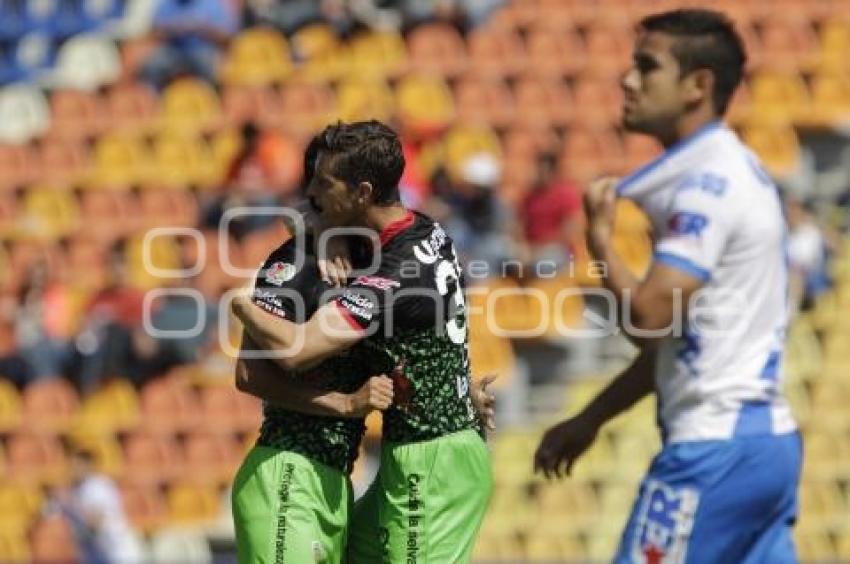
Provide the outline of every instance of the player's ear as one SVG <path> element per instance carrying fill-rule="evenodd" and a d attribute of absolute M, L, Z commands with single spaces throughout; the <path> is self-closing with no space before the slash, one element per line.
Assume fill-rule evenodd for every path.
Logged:
<path fill-rule="evenodd" d="M 365 205 L 371 202 L 374 194 L 374 189 L 370 182 L 363 182 L 359 183 L 357 188 L 358 196 L 357 200 L 360 205 Z"/>
<path fill-rule="evenodd" d="M 708 69 L 697 69 L 688 74 L 684 80 L 684 90 L 685 102 L 690 105 L 697 105 L 706 100 L 712 101 L 715 79 L 713 72 Z"/>

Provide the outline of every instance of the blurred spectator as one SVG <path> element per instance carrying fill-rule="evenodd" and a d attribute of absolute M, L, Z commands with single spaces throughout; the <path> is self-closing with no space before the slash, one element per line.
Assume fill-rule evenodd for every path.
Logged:
<path fill-rule="evenodd" d="M 140 69 L 140 78 L 160 89 L 177 76 L 187 74 L 199 77 L 214 84 L 221 47 L 237 29 L 237 18 L 226 0 L 160 0 L 153 20 L 153 34 L 161 39 L 161 45 L 153 52 Z"/>
<path fill-rule="evenodd" d="M 501 177 L 501 165 L 497 159 L 488 153 L 477 153 L 467 158 L 460 166 L 460 177 L 456 183 L 441 187 L 439 195 L 447 207 L 448 215 L 440 219 L 455 243 L 464 261 L 478 260 L 486 262 L 490 275 L 499 275 L 505 262 L 513 257 L 512 242 L 507 231 L 512 221 L 511 213 L 498 196 L 497 190 Z"/>
<path fill-rule="evenodd" d="M 224 213 L 229 209 L 243 207 L 276 207 L 283 203 L 290 204 L 296 198 L 301 166 L 299 151 L 288 140 L 273 133 L 262 132 L 255 124 L 248 122 L 242 126 L 242 146 L 229 167 L 224 183 L 224 192 L 206 204 L 204 226 L 209 227 L 218 227 Z M 274 216 L 244 214 L 234 219 L 230 224 L 233 236 L 240 238 L 253 231 L 267 226 L 274 221 Z"/>
<path fill-rule="evenodd" d="M 278 29 L 289 36 L 305 25 L 321 22 L 327 23 L 333 27 L 341 36 L 346 35 L 351 31 L 353 22 L 348 9 L 347 3 L 342 0 L 246 0 L 244 8 L 244 17 L 246 25 L 268 25 Z"/>
<path fill-rule="evenodd" d="M 142 550 L 125 516 L 120 494 L 113 480 L 95 470 L 93 454 L 86 450 L 72 448 L 69 455 L 71 471 L 71 484 L 69 488 L 56 491 L 48 502 L 48 511 L 61 513 L 68 521 L 74 533 L 79 553 L 86 564 L 128 564 L 142 561 Z"/>
<path fill-rule="evenodd" d="M 400 5 L 406 30 L 410 30 L 417 25 L 431 23 L 444 23 L 453 26 L 461 33 L 465 33 L 469 27 L 466 15 L 459 0 L 400 0 Z"/>
<path fill-rule="evenodd" d="M 829 271 L 830 257 L 836 249 L 825 235 L 812 212 L 811 207 L 790 194 L 786 194 L 784 200 L 785 212 L 789 230 L 788 237 L 788 257 L 790 269 L 789 291 L 792 311 L 807 310 L 813 307 L 816 299 L 831 288 L 833 283 Z"/>
<path fill-rule="evenodd" d="M 544 153 L 537 160 L 537 177 L 534 185 L 520 205 L 520 228 L 516 236 L 521 245 L 524 260 L 534 271 L 541 262 L 551 262 L 558 271 L 569 261 L 581 243 L 582 231 L 581 201 L 580 190 L 575 184 L 557 179 L 558 161 L 554 154 Z"/>
<path fill-rule="evenodd" d="M 20 293 L 15 329 L 16 339 L 20 354 L 28 369 L 27 380 L 35 380 L 43 378 L 60 376 L 65 372 L 72 359 L 72 348 L 60 332 L 60 327 L 68 312 L 62 285 L 51 284 L 51 272 L 47 260 L 42 258 L 35 262 Z"/>

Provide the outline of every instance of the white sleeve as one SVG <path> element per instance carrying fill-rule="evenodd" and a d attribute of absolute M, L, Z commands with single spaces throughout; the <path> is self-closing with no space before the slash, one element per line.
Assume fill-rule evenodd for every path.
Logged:
<path fill-rule="evenodd" d="M 676 268 L 704 282 L 709 281 L 712 272 L 718 264 L 731 232 L 731 223 L 729 203 L 722 195 L 698 188 L 692 188 L 679 191 L 662 222 L 661 232 L 657 234 L 657 240 L 654 251 L 654 261 Z"/>

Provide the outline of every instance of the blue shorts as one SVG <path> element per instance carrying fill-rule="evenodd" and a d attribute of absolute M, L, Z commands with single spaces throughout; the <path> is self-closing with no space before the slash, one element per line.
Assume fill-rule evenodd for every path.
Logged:
<path fill-rule="evenodd" d="M 724 441 L 677 443 L 665 446 L 652 462 L 624 532 L 615 562 L 619 564 L 632 563 L 754 563 L 780 564 L 797 562 L 791 533 L 797 514 L 797 493 L 802 461 L 802 445 L 798 432 L 779 436 L 768 435 L 736 438 Z"/>

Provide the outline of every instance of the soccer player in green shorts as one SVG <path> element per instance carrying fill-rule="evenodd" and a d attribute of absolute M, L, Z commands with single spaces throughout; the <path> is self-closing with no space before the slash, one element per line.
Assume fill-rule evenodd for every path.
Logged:
<path fill-rule="evenodd" d="M 319 137 L 319 158 L 307 193 L 312 206 L 327 226 L 366 227 L 378 233 L 377 270 L 356 277 L 334 302 L 324 305 L 302 326 L 269 316 L 245 298 L 234 299 L 233 313 L 243 322 L 247 334 L 265 350 L 287 351 L 274 361 L 289 371 L 315 363 L 356 345 L 368 350 L 367 373 L 387 373 L 401 362 L 404 368 L 394 379 L 394 403 L 385 411 L 381 465 L 376 481 L 355 509 L 348 552 L 352 562 L 406 562 L 429 563 L 468 562 L 492 492 L 492 477 L 489 458 L 470 388 L 468 340 L 462 277 L 451 239 L 435 221 L 402 207 L 397 186 L 405 164 L 399 139 L 391 129 L 375 121 L 330 126 Z M 302 347 L 292 348 L 301 336 Z"/>
<path fill-rule="evenodd" d="M 352 497 L 349 475 L 364 429 L 363 417 L 372 409 L 386 409 L 392 400 L 392 382 L 386 377 L 367 378 L 368 366 L 362 361 L 363 347 L 351 347 L 300 374 L 287 373 L 261 355 L 248 353 L 258 348 L 245 334 L 236 372 L 236 387 L 264 400 L 264 420 L 257 443 L 246 458 L 235 479 L 233 490 L 233 510 L 239 563 L 316 562 L 339 563 L 344 557 Z M 269 255 L 255 279 L 252 301 L 269 315 L 302 323 L 318 308 L 329 285 L 321 279 L 311 236 L 292 238 Z M 304 247 L 301 262 L 297 246 L 300 241 Z M 305 175 L 308 179 L 313 166 L 305 166 Z M 309 150 L 305 160 L 312 162 Z"/>

